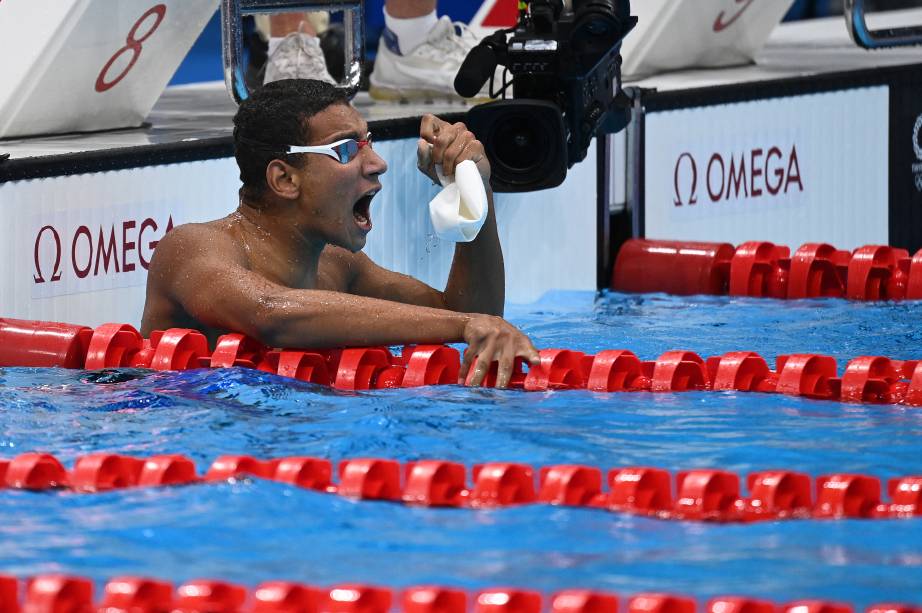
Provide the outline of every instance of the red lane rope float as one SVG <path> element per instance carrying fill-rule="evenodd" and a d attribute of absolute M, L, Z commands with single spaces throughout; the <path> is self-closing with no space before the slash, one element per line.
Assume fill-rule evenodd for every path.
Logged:
<path fill-rule="evenodd" d="M 581 465 L 555 465 L 536 469 L 528 464 L 497 462 L 475 465 L 470 472 L 473 482 L 467 483 L 468 468 L 456 462 L 429 459 L 402 464 L 391 459 L 367 458 L 341 460 L 335 472 L 330 460 L 308 457 L 261 459 L 243 455 L 228 455 L 217 458 L 202 478 L 197 475 L 194 461 L 182 455 L 162 455 L 142 459 L 104 452 L 78 457 L 70 471 L 51 454 L 33 452 L 0 462 L 0 487 L 38 491 L 61 488 L 75 492 L 100 492 L 126 488 L 213 482 L 252 476 L 355 499 L 400 502 L 409 505 L 482 509 L 529 504 L 545 504 L 593 508 L 665 519 L 724 522 L 747 522 L 784 519 L 909 518 L 922 516 L 922 475 L 893 478 L 887 484 L 890 503 L 882 500 L 880 479 L 862 474 L 835 474 L 815 478 L 795 471 L 762 471 L 749 474 L 744 480 L 737 474 L 721 470 L 694 469 L 671 474 L 665 470 L 651 467 L 612 468 L 605 476 L 600 468 Z M 750 495 L 741 492 L 741 483 L 745 483 Z"/>
<path fill-rule="evenodd" d="M 89 578 L 69 575 L 43 575 L 20 581 L 16 577 L 0 575 L 0 612 L 50 613 L 58 611 L 105 611 L 109 613 L 244 613 L 388 613 L 393 610 L 412 613 L 602 613 L 854 613 L 854 608 L 845 603 L 820 600 L 801 600 L 780 605 L 770 601 L 736 596 L 719 596 L 711 599 L 701 608 L 694 598 L 670 593 L 640 593 L 625 599 L 611 592 L 587 590 L 563 590 L 546 597 L 539 591 L 506 587 L 490 588 L 471 594 L 457 588 L 434 586 L 410 587 L 400 592 L 376 585 L 350 583 L 324 587 L 286 581 L 266 581 L 251 590 L 239 584 L 209 579 L 191 580 L 175 588 L 172 583 L 156 579 L 132 576 L 113 578 L 106 583 L 102 599 L 94 604 L 94 584 Z M 905 604 L 882 603 L 869 606 L 864 613 L 922 613 L 921 607 Z"/>
<path fill-rule="evenodd" d="M 705 294 L 795 299 L 828 297 L 867 301 L 888 300 L 922 300 L 922 249 L 910 258 L 908 250 L 869 244 L 851 252 L 837 249 L 826 243 L 809 243 L 801 246 L 791 255 L 790 248 L 763 241 L 746 242 L 735 248 L 730 243 L 716 243 L 630 239 L 619 249 L 610 286 L 617 291 L 636 293 L 662 292 L 679 295 Z"/>
<path fill-rule="evenodd" d="M 106 324 L 94 329 L 66 324 L 0 318 L 0 366 L 88 368 L 139 367 L 161 370 L 184 370 L 194 368 L 246 367 L 348 391 L 456 384 L 460 366 L 460 352 L 443 345 L 406 346 L 399 356 L 382 347 L 320 350 L 268 349 L 241 334 L 221 335 L 212 353 L 203 334 L 187 328 L 153 332 L 150 339 L 145 339 L 129 324 Z M 764 358 L 755 352 L 740 351 L 704 358 L 690 351 L 668 351 L 654 361 L 642 361 L 629 350 L 606 350 L 594 355 L 562 349 L 540 350 L 540 364 L 525 370 L 524 362 L 517 359 L 510 383 L 512 389 L 535 391 L 586 389 L 595 392 L 744 391 L 781 394 L 845 402 L 922 406 L 922 360 L 899 361 L 880 356 L 860 356 L 849 361 L 840 377 L 834 357 L 815 354 L 778 355 L 774 372 Z M 497 366 L 495 362 L 482 385 L 489 388 L 496 385 Z"/>

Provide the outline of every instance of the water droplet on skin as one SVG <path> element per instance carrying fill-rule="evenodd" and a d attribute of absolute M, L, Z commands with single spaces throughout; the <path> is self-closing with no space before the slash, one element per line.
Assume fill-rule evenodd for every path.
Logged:
<path fill-rule="evenodd" d="M 428 233 L 426 236 L 426 245 L 425 250 L 427 255 L 431 255 L 432 252 L 440 247 L 441 240 L 436 234 L 432 233 Z M 420 257 L 420 261 L 424 260 Z"/>

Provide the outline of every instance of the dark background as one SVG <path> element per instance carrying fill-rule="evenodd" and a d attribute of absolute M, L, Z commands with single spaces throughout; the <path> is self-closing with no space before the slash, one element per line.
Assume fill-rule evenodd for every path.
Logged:
<path fill-rule="evenodd" d="M 890 88 L 890 194 L 889 229 L 890 245 L 907 249 L 913 254 L 922 247 L 922 192 L 916 187 L 913 165 L 922 165 L 922 160 L 916 158 L 912 141 L 914 124 L 922 114 L 922 70 L 908 74 Z M 922 132 L 919 137 L 922 142 Z"/>

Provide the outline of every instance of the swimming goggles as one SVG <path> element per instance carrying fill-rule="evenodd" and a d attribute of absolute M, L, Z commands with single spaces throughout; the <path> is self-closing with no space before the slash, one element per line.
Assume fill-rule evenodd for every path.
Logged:
<path fill-rule="evenodd" d="M 346 164 L 352 161 L 358 154 L 361 149 L 372 144 L 372 137 L 370 131 L 363 140 L 357 140 L 352 138 L 340 140 L 327 145 L 309 146 L 302 146 L 288 145 L 289 154 L 309 153 L 322 154 L 333 158 L 337 160 L 342 164 Z"/>

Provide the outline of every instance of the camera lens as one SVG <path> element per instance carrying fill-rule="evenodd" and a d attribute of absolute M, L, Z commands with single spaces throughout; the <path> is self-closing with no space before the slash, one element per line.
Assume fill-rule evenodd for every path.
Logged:
<path fill-rule="evenodd" d="M 568 167 L 568 155 L 567 132 L 560 107 L 547 101 L 534 99 L 516 99 L 488 103 L 472 107 L 468 112 L 467 125 L 483 144 L 488 158 L 492 166 L 492 185 L 497 192 L 515 192 L 532 191 L 558 186 L 565 180 Z"/>
<path fill-rule="evenodd" d="M 573 5 L 574 12 L 578 13 L 589 10 L 596 10 L 616 15 L 629 13 L 629 8 L 624 7 L 622 2 L 615 0 L 574 0 Z"/>
<path fill-rule="evenodd" d="M 627 32 L 622 32 L 626 20 L 629 15 L 629 10 L 623 13 L 615 0 L 582 0 L 573 4 L 577 22 L 573 37 L 573 43 L 578 48 L 592 49 L 594 53 L 600 52 L 605 46 L 609 46 L 624 36 Z M 581 40 L 587 37 L 593 39 L 600 39 L 595 42 Z"/>
<path fill-rule="evenodd" d="M 527 173 L 533 171 L 545 160 L 550 141 L 546 128 L 532 117 L 522 114 L 512 114 L 504 117 L 502 124 L 497 127 L 490 144 L 493 151 L 492 159 L 513 173 Z"/>

